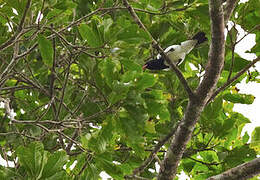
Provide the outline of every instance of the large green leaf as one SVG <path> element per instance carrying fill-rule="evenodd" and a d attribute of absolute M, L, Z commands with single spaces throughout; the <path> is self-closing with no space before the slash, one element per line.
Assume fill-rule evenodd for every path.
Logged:
<path fill-rule="evenodd" d="M 68 161 L 68 157 L 67 157 L 65 152 L 63 151 L 59 151 L 57 152 L 56 152 L 50 156 L 48 158 L 47 162 L 44 166 L 42 173 L 42 179 L 50 178 L 54 178 L 54 175 L 56 177 L 57 173 L 61 173 L 61 171 L 65 171 L 63 169 L 64 164 Z"/>
<path fill-rule="evenodd" d="M 54 53 L 51 41 L 47 39 L 43 35 L 39 35 L 38 38 L 38 42 L 41 55 L 44 63 L 50 67 L 53 65 L 53 53 Z"/>
<path fill-rule="evenodd" d="M 100 154 L 95 157 L 95 161 L 96 160 L 98 165 L 100 166 L 98 167 L 102 167 L 102 169 L 112 177 L 115 179 L 123 179 L 123 175 L 121 170 L 118 165 L 115 164 L 117 163 L 112 162 L 112 158 L 110 153 L 102 153 L 104 154 Z"/>
<path fill-rule="evenodd" d="M 141 66 L 134 62 L 135 61 L 129 61 L 131 60 L 124 59 L 122 62 L 122 63 L 127 70 L 133 71 L 142 72 Z"/>
<path fill-rule="evenodd" d="M 91 26 L 84 24 L 82 24 L 79 26 L 79 30 L 80 34 L 84 40 L 86 40 L 91 47 L 98 47 L 102 45 L 102 42 L 99 31 L 98 30 L 95 23 L 94 24 L 92 28 Z"/>
<path fill-rule="evenodd" d="M 232 70 L 233 72 L 237 72 L 243 69 L 247 65 L 251 62 L 247 60 L 240 57 L 236 54 L 235 53 L 234 60 Z M 224 70 L 229 71 L 230 69 L 230 68 L 232 61 L 231 53 L 228 53 L 225 58 L 225 61 Z"/>
<path fill-rule="evenodd" d="M 16 151 L 17 155 L 18 156 L 20 165 L 26 169 L 27 173 L 29 173 L 29 176 L 34 178 L 36 177 L 40 177 L 42 169 L 45 164 L 47 160 L 46 153 L 44 153 L 43 145 L 40 143 L 35 142 L 33 143 L 32 143 L 27 147 L 20 146 Z"/>
<path fill-rule="evenodd" d="M 0 166 L 0 179 L 4 179 L 9 180 L 9 179 L 11 180 L 11 178 L 20 179 L 26 178 L 25 177 L 21 175 L 17 172 L 16 173 L 14 168 L 9 168 L 2 166 Z"/>
<path fill-rule="evenodd" d="M 152 74 L 146 73 L 143 74 L 143 75 L 136 79 L 135 78 L 136 84 L 136 88 L 139 89 L 143 90 L 149 87 L 151 87 L 155 84 L 157 80 L 157 76 Z"/>
<path fill-rule="evenodd" d="M 235 103 L 248 104 L 252 104 L 254 101 L 255 97 L 252 95 L 244 94 L 236 93 L 238 94 L 225 93 L 223 96 L 224 99 L 231 102 Z"/>
<path fill-rule="evenodd" d="M 86 180 L 86 179 L 90 180 L 94 180 L 98 179 L 99 175 L 99 173 L 97 167 L 96 168 L 95 164 L 90 163 L 86 162 L 87 163 L 87 167 L 84 172 L 80 177 L 79 179 L 82 180 Z"/>
<path fill-rule="evenodd" d="M 252 136 L 250 147 L 251 147 L 257 151 L 258 152 L 260 152 L 260 127 L 258 127 L 260 126 L 256 127 L 252 133 L 251 138 Z"/>
<path fill-rule="evenodd" d="M 118 75 L 117 70 L 117 66 L 116 68 L 117 64 L 111 59 L 106 59 L 102 61 L 99 65 L 99 67 L 100 71 L 105 79 L 107 84 L 108 84 L 108 86 L 112 87 L 113 81 L 116 80 L 117 80 Z"/>

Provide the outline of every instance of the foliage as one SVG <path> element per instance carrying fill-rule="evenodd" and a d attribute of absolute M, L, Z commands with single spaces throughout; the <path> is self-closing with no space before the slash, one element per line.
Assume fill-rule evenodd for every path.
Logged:
<path fill-rule="evenodd" d="M 32 1 L 24 21 L 24 27 L 19 32 L 19 25 L 26 7 L 27 1 L 9 0 L 1 0 L 0 5 L 0 58 L 1 62 L 0 99 L 10 99 L 10 106 L 16 114 L 13 120 L 3 106 L 0 110 L 0 138 L 1 156 L 7 160 L 15 162 L 15 167 L 0 166 L 0 179 L 98 179 L 102 170 L 115 179 L 122 179 L 140 165 L 146 159 L 157 142 L 168 134 L 175 125 L 182 119 L 188 100 L 187 95 L 173 71 L 143 72 L 141 67 L 144 61 L 156 55 L 148 35 L 135 23 L 127 11 L 119 1 L 105 0 L 58 0 Z M 220 93 L 204 110 L 194 132 L 178 170 L 183 172 L 196 179 L 203 179 L 219 173 L 255 158 L 259 151 L 260 128 L 256 128 L 250 143 L 248 134 L 241 135 L 242 127 L 251 121 L 241 114 L 233 111 L 234 103 L 253 104 L 254 95 L 240 93 L 235 87 L 245 76 L 248 81 L 259 81 L 259 73 L 253 69 L 249 73 L 243 75 L 228 88 Z M 210 26 L 207 2 L 199 0 L 153 1 L 140 0 L 131 2 L 141 20 L 155 39 L 164 47 L 186 40 L 199 31 L 205 31 L 210 42 Z M 205 44 L 191 52 L 183 64 L 179 67 L 192 89 L 196 88 L 203 77 L 201 75 L 207 62 L 209 46 Z M 260 9 L 258 0 L 249 0 L 249 2 L 238 4 L 235 10 L 238 16 L 232 16 L 230 20 L 241 25 L 245 30 L 255 33 L 258 41 L 260 36 L 255 27 L 260 18 L 260 13 L 255 9 Z M 238 41 L 235 30 L 229 30 L 231 36 L 227 36 L 225 65 L 218 86 L 220 87 L 250 62 L 236 54 L 232 55 L 232 47 Z M 152 180 L 156 175 L 154 160 L 140 175 Z M 157 155 L 162 160 L 169 145 L 168 141 Z M 258 43 L 251 51 L 259 56 L 260 48 Z M 18 56 L 14 53 L 18 45 Z M 190 68 L 190 62 L 197 68 Z"/>

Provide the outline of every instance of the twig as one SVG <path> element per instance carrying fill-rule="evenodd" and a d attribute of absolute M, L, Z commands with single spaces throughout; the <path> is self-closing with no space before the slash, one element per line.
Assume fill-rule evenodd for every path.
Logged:
<path fill-rule="evenodd" d="M 160 167 L 162 167 L 162 163 L 158 156 L 156 155 L 155 154 L 154 158 L 158 163 Z"/>
<path fill-rule="evenodd" d="M 2 154 L 4 155 L 4 159 L 6 162 L 8 168 L 9 168 L 9 164 L 6 151 L 5 151 L 4 147 L 0 148 L 2 149 Z M 1 132 L 0 134 L 1 136 Z"/>
<path fill-rule="evenodd" d="M 201 164 L 209 166 L 216 165 L 216 166 L 223 163 L 224 162 L 218 162 L 220 163 L 216 162 L 212 162 L 210 163 L 199 160 L 196 159 L 191 157 L 187 157 L 190 159 L 197 162 L 201 163 Z"/>
<path fill-rule="evenodd" d="M 244 38 L 255 30 L 259 28 L 260 28 L 260 24 L 259 24 L 255 26 L 245 34 L 242 38 L 235 42 L 237 44 L 243 40 Z"/>
<path fill-rule="evenodd" d="M 31 4 L 31 0 L 27 0 L 27 1 L 23 15 L 21 20 L 20 21 L 17 31 L 20 32 L 21 32 L 21 31 L 23 28 L 26 16 Z"/>
<path fill-rule="evenodd" d="M 231 32 L 229 31 L 228 30 L 228 34 L 230 38 L 231 46 L 232 55 L 231 59 L 231 63 L 229 71 L 228 80 L 229 80 L 232 74 L 234 65 L 234 55 L 235 51 L 234 53 L 235 49 L 236 43 L 234 43 Z M 236 31 L 235 27 L 235 23 L 233 27 Z M 236 42 L 236 39 L 235 40 Z"/>
<path fill-rule="evenodd" d="M 226 5 L 224 9 L 225 9 L 224 14 L 224 20 L 225 24 L 227 23 L 230 18 L 233 11 L 238 1 L 239 0 L 227 0 L 226 3 Z"/>
<path fill-rule="evenodd" d="M 30 89 L 35 88 L 31 86 L 21 85 L 16 85 L 18 86 L 13 86 L 0 88 L 0 91 L 8 91 L 12 90 L 13 91 L 14 90 L 19 91 L 17 90 Z"/>
<path fill-rule="evenodd" d="M 88 151 L 79 144 L 81 143 L 79 143 L 65 134 L 63 133 L 61 129 L 49 129 L 46 127 L 38 123 L 36 123 L 36 126 L 40 127 L 42 129 L 47 132 L 56 132 L 57 134 L 62 136 L 66 139 L 72 142 L 77 146 L 80 147 L 78 148 L 84 152 Z"/>
<path fill-rule="evenodd" d="M 0 51 L 5 49 L 11 45 L 15 41 L 19 38 L 22 33 L 21 33 L 23 29 L 24 24 L 26 16 L 27 13 L 29 9 L 31 4 L 31 0 L 28 0 L 25 7 L 23 15 L 20 21 L 19 25 L 15 34 L 7 41 L 0 46 Z"/>
<path fill-rule="evenodd" d="M 7 76 L 10 71 L 11 73 L 11 71 L 14 67 L 17 62 L 16 59 L 17 56 L 19 51 L 19 44 L 17 41 L 14 46 L 13 56 L 9 64 L 8 65 L 1 74 L 0 77 L 0 88 L 1 88 L 7 79 L 4 77 Z"/>
<path fill-rule="evenodd" d="M 65 149 L 68 155 L 70 152 L 71 148 L 73 144 L 73 143 L 74 142 L 70 141 Z M 75 140 L 78 136 L 79 134 L 79 129 L 75 129 L 74 131 L 71 139 Z"/>
<path fill-rule="evenodd" d="M 207 104 L 213 100 L 220 92 L 224 90 L 235 81 L 242 75 L 251 67 L 255 64 L 260 60 L 260 57 L 258 57 L 255 59 L 250 63 L 243 69 L 239 72 L 232 78 L 230 79 L 224 84 L 215 91 L 207 102 Z"/>
<path fill-rule="evenodd" d="M 179 122 L 171 131 L 168 135 L 158 142 L 152 151 L 149 156 L 142 164 L 142 165 L 137 168 L 136 167 L 133 171 L 133 175 L 135 175 L 141 173 L 153 160 L 155 156 L 160 149 L 172 136 L 175 132 L 179 124 Z"/>
<path fill-rule="evenodd" d="M 40 141 L 40 138 L 38 138 L 24 134 L 25 133 L 15 132 L 7 132 L 5 133 L 0 133 L 0 136 L 8 136 L 13 134 L 17 134 L 17 135 L 26 137 L 37 141 Z"/>
<path fill-rule="evenodd" d="M 54 83 L 56 79 L 55 66 L 56 68 L 56 44 L 55 37 L 53 37 L 52 40 L 53 58 L 53 60 L 51 69 L 50 80 L 50 86 L 49 91 L 50 97 L 52 100 L 52 104 L 51 104 L 53 111 L 53 116 L 55 120 L 58 118 L 58 115 L 59 109 L 58 112 L 55 104 L 55 101 L 53 101 L 53 97 L 55 96 L 54 85 Z M 53 29 L 53 24 L 51 24 L 51 28 Z"/>
<path fill-rule="evenodd" d="M 42 13 L 43 15 L 43 10 L 45 2 L 45 0 L 43 0 L 41 7 L 41 9 L 39 13 L 39 18 L 38 16 L 37 23 L 39 29 L 41 17 Z"/>
<path fill-rule="evenodd" d="M 129 179 L 140 180 L 151 180 L 149 179 L 135 175 L 126 175 L 124 178 L 127 180 Z"/>

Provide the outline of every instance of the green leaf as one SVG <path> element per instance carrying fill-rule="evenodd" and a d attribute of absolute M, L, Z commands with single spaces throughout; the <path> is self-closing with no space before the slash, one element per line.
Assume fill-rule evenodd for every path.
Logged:
<path fill-rule="evenodd" d="M 38 42 L 41 55 L 44 63 L 49 67 L 51 67 L 53 64 L 53 53 L 54 53 L 51 41 L 44 37 L 43 35 L 39 35 L 38 38 Z"/>
<path fill-rule="evenodd" d="M 185 172 L 190 173 L 195 165 L 196 163 L 195 162 L 188 159 L 185 159 L 183 160 L 181 165 L 182 165 Z"/>
<path fill-rule="evenodd" d="M 245 144 L 248 142 L 248 141 L 250 137 L 246 131 L 242 139 L 244 145 Z"/>
<path fill-rule="evenodd" d="M 236 123 L 238 126 L 244 124 L 251 123 L 251 121 L 246 117 L 242 114 L 241 113 L 234 112 L 230 113 L 231 117 L 229 118 L 237 120 L 236 121 Z"/>
<path fill-rule="evenodd" d="M 87 180 L 85 179 L 90 180 L 95 180 L 99 179 L 99 172 L 96 166 L 94 166 L 96 165 L 88 162 L 85 163 L 87 163 L 87 167 L 84 172 L 80 177 L 79 179 L 82 180 Z"/>
<path fill-rule="evenodd" d="M 200 154 L 199 155 L 203 158 L 203 161 L 211 163 L 212 162 L 218 162 L 219 160 L 217 155 L 216 152 L 212 151 L 214 152 L 208 151 L 202 151 L 198 153 Z"/>
<path fill-rule="evenodd" d="M 247 65 L 251 62 L 240 57 L 236 54 L 235 55 L 234 60 L 234 64 L 232 70 L 233 72 L 237 72 L 241 70 Z M 226 55 L 225 60 L 224 70 L 229 71 L 230 69 L 230 67 L 232 62 L 232 58 L 230 53 Z"/>
<path fill-rule="evenodd" d="M 251 148 L 255 149 L 255 151 L 260 152 L 260 127 L 256 127 L 252 133 L 251 137 L 252 137 L 250 145 Z"/>
<path fill-rule="evenodd" d="M 19 13 L 17 14 L 22 15 L 23 12 L 26 4 L 26 1 L 11 0 L 3 0 L 3 2 L 8 3 L 6 4 L 11 5 L 9 6 L 13 8 Z"/>
<path fill-rule="evenodd" d="M 155 128 L 155 123 L 153 121 L 149 121 L 149 120 L 145 122 L 145 130 L 150 133 L 156 133 Z"/>
<path fill-rule="evenodd" d="M 104 26 L 104 31 L 105 33 L 109 31 L 109 29 L 113 23 L 113 20 L 111 18 L 107 18 L 109 19 L 105 19 L 103 22 Z"/>
<path fill-rule="evenodd" d="M 79 63 L 80 67 L 82 67 L 87 73 L 92 72 L 96 64 L 95 60 L 91 58 L 85 54 L 82 54 L 79 58 Z"/>
<path fill-rule="evenodd" d="M 236 94 L 227 93 L 223 95 L 223 98 L 228 101 L 235 103 L 248 104 L 252 104 L 254 101 L 255 97 L 253 95 L 243 94 L 238 94 L 240 93 Z"/>
<path fill-rule="evenodd" d="M 226 119 L 224 122 L 223 127 L 222 125 L 221 130 L 219 134 L 221 135 L 219 136 L 226 136 L 229 132 L 234 130 L 234 125 L 236 121 L 235 119 Z"/>
<path fill-rule="evenodd" d="M 112 123 L 112 119 L 109 117 L 107 117 L 106 121 L 104 123 L 100 133 L 100 136 L 104 138 L 104 140 L 108 143 L 112 138 L 114 134 L 113 135 L 114 127 Z"/>
<path fill-rule="evenodd" d="M 136 63 L 135 62 L 130 60 L 125 59 L 121 61 L 124 66 L 127 70 L 134 71 L 136 71 L 140 73 L 142 72 L 142 70 L 141 66 Z"/>
<path fill-rule="evenodd" d="M 116 166 L 115 162 L 114 164 L 110 153 L 102 153 L 104 154 L 100 154 L 96 156 L 95 155 L 95 160 L 99 166 L 99 167 L 103 167 L 101 168 L 112 177 L 115 179 L 123 179 L 123 175 L 121 170 L 117 164 Z"/>
<path fill-rule="evenodd" d="M 157 115 L 159 115 L 160 122 L 164 122 L 165 120 L 169 120 L 170 118 L 170 114 L 167 107 L 167 104 L 162 104 L 161 102 L 149 99 L 145 99 L 147 100 L 145 101 L 148 109 L 147 110 L 149 114 L 150 115 L 157 118 Z"/>
<path fill-rule="evenodd" d="M 66 10 L 71 8 L 75 8 L 76 6 L 76 4 L 71 1 L 70 1 L 65 0 L 61 1 L 55 4 L 54 8 L 56 8 L 62 10 Z"/>
<path fill-rule="evenodd" d="M 149 40 L 150 39 L 148 35 L 145 31 L 141 29 L 136 25 L 134 24 L 135 25 L 130 24 L 132 25 L 128 25 L 121 30 L 120 31 L 117 35 L 117 39 L 123 41 L 124 41 L 129 44 L 132 44 L 143 43 Z"/>
<path fill-rule="evenodd" d="M 42 176 L 41 178 L 43 179 L 52 177 L 53 176 L 57 175 L 57 173 L 61 173 L 58 171 L 63 171 L 63 167 L 64 165 L 68 160 L 68 158 L 65 152 L 63 151 L 58 151 L 48 157 L 48 160 L 43 169 Z"/>
<path fill-rule="evenodd" d="M 100 35 L 97 30 L 92 28 L 89 26 L 85 24 L 81 24 L 79 27 L 79 30 L 80 34 L 84 40 L 86 40 L 91 47 L 98 47 L 102 45 L 102 43 Z"/>
<path fill-rule="evenodd" d="M 107 41 L 111 41 L 111 38 L 109 38 L 113 36 L 113 35 L 111 31 L 110 30 L 111 25 L 112 27 L 113 21 L 111 18 L 107 18 L 109 19 L 105 19 L 103 22 L 104 30 L 104 40 Z"/>
<path fill-rule="evenodd" d="M 155 23 L 154 22 L 150 28 L 150 31 L 153 37 L 156 39 L 160 38 L 162 35 L 169 31 L 169 30 L 171 26 L 171 25 L 168 20 L 169 19 L 164 19 L 161 21 L 159 21 Z"/>
<path fill-rule="evenodd" d="M 86 161 L 86 158 L 87 154 L 85 153 L 81 153 L 80 155 L 76 157 L 76 166 L 73 168 L 72 173 L 75 174 L 79 174 L 82 169 L 85 165 Z"/>
<path fill-rule="evenodd" d="M 207 115 L 211 118 L 217 118 L 220 114 L 220 113 L 222 110 L 223 100 L 222 96 L 218 96 L 209 106 L 208 108 L 207 106 L 207 110 L 206 108 L 208 114 Z"/>
<path fill-rule="evenodd" d="M 92 102 L 87 102 L 81 106 L 81 110 L 84 114 L 86 116 L 90 116 L 100 111 L 100 108 L 96 103 Z"/>
<path fill-rule="evenodd" d="M 34 178 L 39 176 L 41 172 L 43 166 L 46 162 L 46 156 L 44 152 L 43 145 L 43 144 L 36 142 L 29 144 L 28 148 L 26 147 L 21 146 L 16 150 L 17 156 L 18 156 L 20 165 L 26 169 L 26 170 L 29 174 L 29 176 Z"/>
<path fill-rule="evenodd" d="M 13 180 L 10 178 L 17 179 L 23 179 L 27 177 L 25 177 L 20 175 L 15 168 L 11 168 L 5 167 L 1 165 L 0 168 L 0 179 L 10 180 L 8 179 Z"/>
<path fill-rule="evenodd" d="M 226 158 L 225 157 L 225 162 L 226 162 L 228 167 L 226 168 L 231 168 L 241 164 L 245 162 L 253 159 L 256 158 L 256 152 L 247 145 L 244 145 L 240 147 L 237 147 L 228 152 L 228 154 Z"/>
<path fill-rule="evenodd" d="M 136 88 L 139 89 L 143 90 L 154 85 L 155 84 L 157 80 L 157 76 L 153 74 L 145 73 L 143 75 L 136 79 Z"/>
<path fill-rule="evenodd" d="M 109 101 L 110 99 L 111 104 L 113 104 L 119 101 L 120 100 L 122 100 L 126 98 L 130 87 L 132 86 L 131 83 L 124 83 L 117 81 L 113 81 L 112 86 L 112 90 L 113 90 L 109 96 Z"/>
<path fill-rule="evenodd" d="M 106 59 L 102 61 L 99 65 L 100 73 L 102 73 L 103 77 L 105 78 L 106 82 L 109 87 L 112 87 L 113 83 L 113 81 L 119 79 L 117 78 L 118 76 L 116 64 L 112 59 Z"/>

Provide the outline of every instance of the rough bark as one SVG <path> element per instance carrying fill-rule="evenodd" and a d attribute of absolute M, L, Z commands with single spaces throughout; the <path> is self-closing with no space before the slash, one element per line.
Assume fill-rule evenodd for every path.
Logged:
<path fill-rule="evenodd" d="M 257 158 L 253 160 L 246 163 L 240 165 L 236 167 L 224 172 L 224 173 L 208 178 L 207 180 L 243 180 L 248 179 L 257 175 L 258 174 L 260 174 L 260 158 Z"/>
<path fill-rule="evenodd" d="M 210 12 L 212 39 L 210 47 L 208 63 L 206 70 L 205 77 L 197 89 L 195 93 L 196 98 L 190 100 L 187 107 L 184 118 L 181 123 L 173 137 L 171 144 L 167 152 L 158 176 L 158 180 L 171 180 L 175 177 L 179 163 L 186 148 L 186 145 L 189 141 L 192 135 L 193 130 L 198 119 L 208 100 L 211 96 L 215 88 L 219 78 L 224 62 L 225 43 L 224 36 L 224 17 L 222 1 L 218 0 L 209 0 L 209 12 Z"/>

